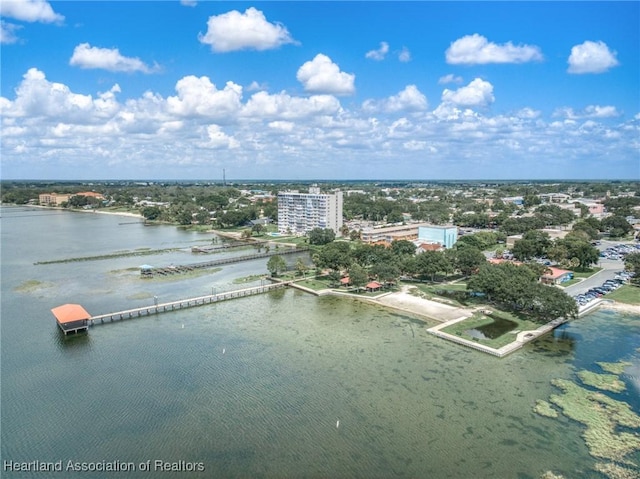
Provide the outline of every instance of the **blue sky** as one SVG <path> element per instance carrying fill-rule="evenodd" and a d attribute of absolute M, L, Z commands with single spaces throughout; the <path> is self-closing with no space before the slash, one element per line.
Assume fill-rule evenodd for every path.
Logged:
<path fill-rule="evenodd" d="M 640 2 L 312 2 L 112 1 L 76 2 L 33 0 L 4 0 L 0 3 L 1 29 L 1 176 L 6 179 L 220 179 L 224 168 L 229 179 L 640 179 Z"/>

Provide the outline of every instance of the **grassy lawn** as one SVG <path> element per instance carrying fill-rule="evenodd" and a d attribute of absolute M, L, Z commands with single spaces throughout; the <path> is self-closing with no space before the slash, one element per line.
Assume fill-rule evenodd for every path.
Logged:
<path fill-rule="evenodd" d="M 631 285 L 624 285 L 616 290 L 606 295 L 606 299 L 612 299 L 619 302 L 629 304 L 636 305 L 640 305 L 640 287 L 635 286 Z"/>
<path fill-rule="evenodd" d="M 309 246 L 306 237 L 291 236 L 287 236 L 273 237 L 267 235 L 263 235 L 259 237 L 262 240 L 269 240 L 270 242 L 295 244 L 301 246 Z"/>
<path fill-rule="evenodd" d="M 497 349 L 498 349 L 514 341 L 518 332 L 528 330 L 536 330 L 541 324 L 508 312 L 498 311 L 491 308 L 491 315 L 476 313 L 471 317 L 465 320 L 442 329 L 441 331 L 454 335 Z M 504 324 L 507 321 L 515 323 L 514 328 L 492 339 L 481 339 L 475 338 L 467 331 L 475 329 L 479 329 L 500 323 Z"/>
<path fill-rule="evenodd" d="M 564 282 L 559 285 L 560 287 L 565 288 L 572 285 L 582 281 L 578 278 L 574 278 L 574 279 L 567 281 Z"/>
<path fill-rule="evenodd" d="M 579 270 L 574 270 L 574 278 L 587 278 L 593 275 L 602 270 L 602 268 L 598 267 L 594 267 L 583 271 Z"/>
<path fill-rule="evenodd" d="M 331 282 L 325 277 L 311 277 L 302 281 L 298 281 L 297 284 L 301 284 L 300 285 L 316 291 L 326 289 L 331 289 Z"/>
<path fill-rule="evenodd" d="M 466 284 L 461 282 L 453 284 L 439 283 L 416 283 L 408 282 L 407 284 L 418 289 L 419 293 L 417 294 L 427 299 L 439 298 L 443 300 L 447 303 L 454 306 L 463 307 L 477 306 L 486 304 L 486 300 L 481 297 L 475 297 L 464 294 L 466 290 Z M 443 291 L 450 293 L 446 295 L 438 294 Z"/>

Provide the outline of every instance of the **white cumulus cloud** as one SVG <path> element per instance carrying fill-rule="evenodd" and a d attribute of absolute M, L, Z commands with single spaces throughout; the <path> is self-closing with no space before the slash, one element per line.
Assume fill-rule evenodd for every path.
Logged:
<path fill-rule="evenodd" d="M 354 83 L 355 79 L 355 74 L 351 74 L 340 71 L 339 66 L 332 61 L 329 57 L 323 54 L 319 54 L 311 61 L 305 62 L 299 69 L 297 73 L 297 78 L 303 85 L 305 91 L 313 93 L 322 93 L 340 95 L 354 94 L 355 89 Z"/>
<path fill-rule="evenodd" d="M 227 82 L 223 90 L 219 90 L 207 76 L 199 77 L 190 75 L 182 78 L 176 84 L 177 96 L 168 96 L 167 101 L 167 109 L 169 113 L 184 117 L 192 117 L 196 116 L 219 119 L 221 121 L 229 121 L 241 110 L 242 87 L 232 82 Z"/>
<path fill-rule="evenodd" d="M 391 113 L 403 111 L 423 111 L 427 109 L 428 103 L 426 96 L 414 85 L 407 85 L 404 90 L 400 91 L 397 95 L 393 95 L 383 100 L 368 100 L 363 103 L 363 110 L 369 112 L 374 112 L 381 111 Z"/>
<path fill-rule="evenodd" d="M 235 149 L 240 146 L 239 142 L 232 136 L 226 134 L 219 125 L 213 124 L 207 127 L 207 141 L 201 144 L 202 147 L 214 149 Z"/>
<path fill-rule="evenodd" d="M 210 17 L 207 24 L 208 28 L 207 33 L 199 36 L 199 42 L 210 45 L 213 52 L 228 52 L 249 49 L 261 51 L 277 48 L 284 44 L 296 43 L 285 26 L 278 23 L 271 23 L 267 21 L 264 13 L 250 6 L 243 14 L 235 10 L 219 15 Z"/>
<path fill-rule="evenodd" d="M 368 51 L 365 55 L 366 58 L 378 61 L 384 60 L 385 56 L 389 51 L 389 46 L 387 42 L 380 42 L 380 47 L 376 50 Z"/>
<path fill-rule="evenodd" d="M 12 44 L 17 42 L 18 38 L 15 33 L 18 30 L 22 28 L 20 25 L 12 24 L 0 19 L 0 44 Z"/>
<path fill-rule="evenodd" d="M 332 115 L 338 113 L 341 109 L 340 103 L 334 96 L 328 95 L 314 95 L 307 98 L 293 97 L 284 92 L 273 95 L 263 91 L 261 91 L 252 95 L 243 109 L 242 116 L 246 118 L 263 118 L 287 120 L 300 119 L 321 115 Z"/>
<path fill-rule="evenodd" d="M 616 58 L 616 52 L 610 50 L 604 42 L 585 41 L 583 44 L 573 46 L 568 61 L 568 72 L 576 74 L 593 73 L 602 73 L 620 64 Z"/>
<path fill-rule="evenodd" d="M 0 15 L 22 21 L 48 23 L 61 22 L 64 20 L 64 16 L 54 12 L 50 4 L 44 0 L 3 0 L 0 4 Z"/>
<path fill-rule="evenodd" d="M 410 52 L 407 47 L 403 47 L 399 53 L 398 56 L 399 61 L 405 63 L 411 61 L 412 57 Z"/>
<path fill-rule="evenodd" d="M 524 63 L 532 61 L 540 61 L 544 58 L 538 46 L 528 45 L 515 45 L 510 42 L 501 45 L 491 42 L 485 37 L 476 33 L 472 35 L 467 35 L 451 43 L 450 47 L 446 51 L 446 61 L 450 64 L 478 64 L 501 63 Z"/>
<path fill-rule="evenodd" d="M 559 108 L 554 111 L 553 116 L 566 118 L 571 120 L 591 118 L 611 118 L 620 116 L 620 115 L 615 106 L 588 105 L 583 111 L 576 111 L 572 108 L 568 107 Z"/>
<path fill-rule="evenodd" d="M 493 94 L 493 86 L 490 82 L 477 78 L 466 85 L 454 91 L 445 88 L 442 94 L 442 101 L 446 103 L 451 103 L 459 106 L 478 107 L 487 106 L 494 102 L 495 98 Z"/>
<path fill-rule="evenodd" d="M 459 84 L 463 82 L 463 78 L 459 76 L 457 76 L 453 74 L 447 74 L 447 75 L 440 77 L 438 81 L 439 84 L 443 84 L 454 83 Z"/>
<path fill-rule="evenodd" d="M 79 67 L 85 69 L 102 69 L 115 72 L 134 72 L 139 71 L 145 73 L 150 73 L 157 69 L 157 67 L 152 68 L 148 66 L 138 58 L 126 57 L 120 54 L 119 49 L 113 49 L 93 47 L 88 43 L 83 43 L 75 47 L 73 54 L 69 62 L 70 65 Z"/>

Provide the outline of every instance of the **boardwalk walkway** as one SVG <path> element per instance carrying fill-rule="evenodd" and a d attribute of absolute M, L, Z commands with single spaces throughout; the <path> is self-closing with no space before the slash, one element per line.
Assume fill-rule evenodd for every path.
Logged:
<path fill-rule="evenodd" d="M 92 316 L 87 320 L 89 325 L 103 324 L 107 321 L 111 322 L 118 320 L 128 319 L 156 314 L 215 303 L 228 300 L 265 293 L 278 289 L 284 288 L 288 286 L 290 282 L 278 282 L 272 284 L 230 291 L 218 294 L 208 295 L 184 299 L 171 302 L 157 304 L 115 312 Z"/>

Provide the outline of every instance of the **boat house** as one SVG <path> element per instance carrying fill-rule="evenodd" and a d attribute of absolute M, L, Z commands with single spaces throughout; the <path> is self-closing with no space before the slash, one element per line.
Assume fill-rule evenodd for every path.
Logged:
<path fill-rule="evenodd" d="M 65 335 L 70 334 L 75 334 L 88 331 L 88 320 L 91 316 L 80 304 L 66 304 L 52 309 L 51 310 L 56 320 L 58 325 Z"/>

